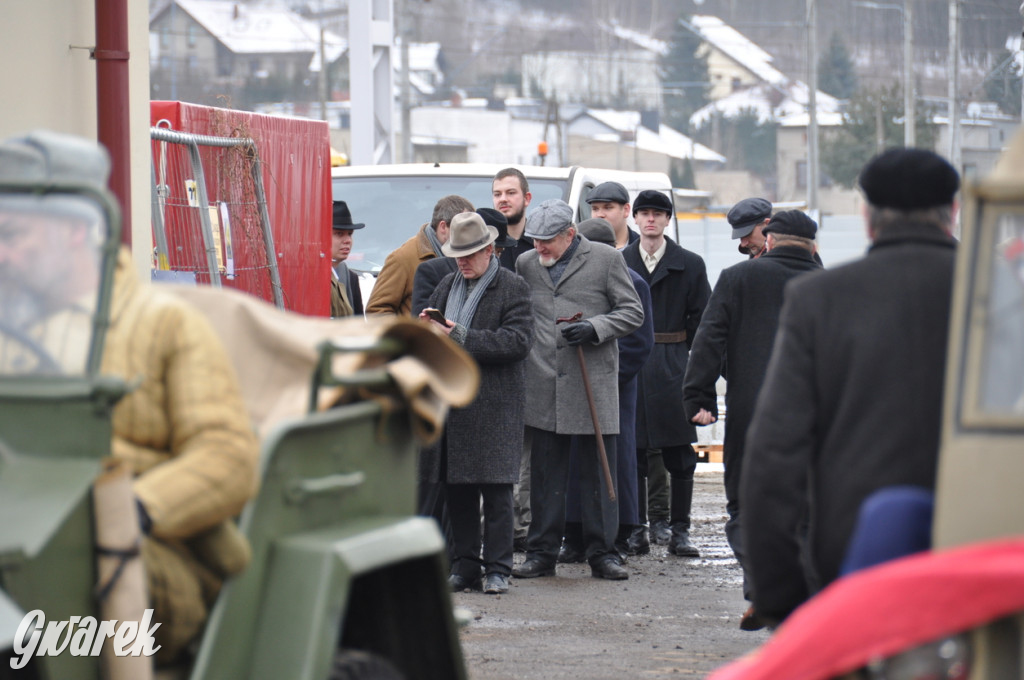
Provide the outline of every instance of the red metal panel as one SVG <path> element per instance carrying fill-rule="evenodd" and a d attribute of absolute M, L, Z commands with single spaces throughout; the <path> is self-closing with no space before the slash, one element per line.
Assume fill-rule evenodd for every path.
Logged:
<path fill-rule="evenodd" d="M 222 137 L 247 137 L 254 140 L 263 166 L 263 181 L 286 309 L 302 313 L 325 316 L 329 314 L 331 204 L 330 145 L 327 122 L 279 117 L 171 101 L 152 101 L 151 106 L 151 125 L 167 120 L 174 131 Z M 231 232 L 236 270 L 233 280 L 222 274 L 222 284 L 252 293 L 268 301 L 273 300 L 256 209 L 252 208 L 231 217 Z M 213 206 L 218 202 L 255 204 L 242 152 L 200 146 L 209 201 Z M 187 219 L 186 179 L 180 167 L 167 162 L 165 179 L 170 193 L 164 217 L 169 244 L 171 269 L 190 269 L 190 263 L 204 261 L 193 238 L 186 237 Z M 153 143 L 154 162 L 159 164 L 162 151 L 158 142 Z M 209 281 L 204 269 L 196 276 L 201 283 Z"/>

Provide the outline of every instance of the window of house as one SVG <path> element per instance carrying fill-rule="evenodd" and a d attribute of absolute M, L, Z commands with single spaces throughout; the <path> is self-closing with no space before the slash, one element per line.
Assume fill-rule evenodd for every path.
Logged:
<path fill-rule="evenodd" d="M 160 45 L 162 48 L 166 48 L 170 46 L 170 31 L 168 26 L 166 25 L 161 27 L 159 34 Z"/>
<path fill-rule="evenodd" d="M 198 36 L 198 30 L 196 24 L 189 24 L 187 32 L 187 43 L 189 47 L 193 47 L 196 45 Z"/>

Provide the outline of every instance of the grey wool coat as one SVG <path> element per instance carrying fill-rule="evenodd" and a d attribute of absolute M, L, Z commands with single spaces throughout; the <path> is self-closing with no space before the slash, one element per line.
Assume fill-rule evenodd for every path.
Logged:
<path fill-rule="evenodd" d="M 449 414 L 442 442 L 447 456 L 446 482 L 461 484 L 512 484 L 518 482 L 524 435 L 525 361 L 533 341 L 533 319 L 529 290 L 524 280 L 507 269 L 499 268 L 498 273 L 479 303 L 462 346 L 477 362 L 481 375 L 480 388 L 474 401 L 468 407 L 452 410 Z M 457 272 L 444 276 L 429 299 L 429 305 L 444 312 Z M 439 475 L 435 468 L 430 479 L 436 481 Z"/>
<path fill-rule="evenodd" d="M 631 333 L 643 323 L 643 308 L 620 253 L 609 246 L 578 237 L 580 241 L 557 285 L 552 283 L 548 269 L 541 265 L 536 250 L 523 253 L 516 262 L 517 271 L 527 282 L 531 291 L 535 323 L 535 342 L 527 363 L 527 386 L 529 397 L 526 407 L 526 425 L 560 434 L 594 434 L 594 427 L 583 383 L 577 348 L 567 344 L 555 319 L 582 313 L 582 319 L 590 322 L 597 333 L 597 343 L 584 343 L 582 347 L 602 434 L 619 434 L 618 373 L 618 349 L 616 340 Z"/>

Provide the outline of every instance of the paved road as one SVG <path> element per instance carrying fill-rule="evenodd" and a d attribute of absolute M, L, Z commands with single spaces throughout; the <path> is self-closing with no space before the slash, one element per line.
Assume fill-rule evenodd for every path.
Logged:
<path fill-rule="evenodd" d="M 695 487 L 693 537 L 703 556 L 690 560 L 668 555 L 664 546 L 652 546 L 652 554 L 629 559 L 630 580 L 615 583 L 592 578 L 586 564 L 558 565 L 558 577 L 511 581 L 510 593 L 500 597 L 475 593 L 456 593 L 455 604 L 471 611 L 472 621 L 461 634 L 470 680 L 519 680 L 559 678 L 589 679 L 703 677 L 722 664 L 740 656 L 767 639 L 767 632 L 748 633 L 738 630 L 738 619 L 747 606 L 741 595 L 741 572 L 724 538 L 725 503 L 721 471 L 698 471 Z"/>

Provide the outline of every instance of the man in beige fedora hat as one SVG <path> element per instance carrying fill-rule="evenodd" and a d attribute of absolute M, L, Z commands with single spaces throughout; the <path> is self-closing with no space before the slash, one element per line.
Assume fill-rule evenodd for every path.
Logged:
<path fill-rule="evenodd" d="M 447 499 L 454 544 L 450 583 L 453 590 L 480 589 L 489 594 L 507 593 L 513 560 L 513 518 L 512 485 L 517 481 L 524 431 L 525 395 L 525 360 L 532 346 L 534 321 L 529 288 L 523 279 L 498 263 L 494 244 L 500 233 L 477 213 L 467 212 L 453 216 L 449 240 L 441 246 L 444 255 L 455 259 L 458 269 L 443 278 L 429 298 L 429 305 L 444 314 L 444 323 L 432 319 L 425 310 L 418 316 L 464 348 L 480 365 L 481 381 L 477 398 L 468 408 L 451 410 L 439 451 L 432 466 L 421 465 L 422 482 L 444 482 L 447 486 Z M 481 497 L 483 502 L 486 541 L 481 541 Z"/>

